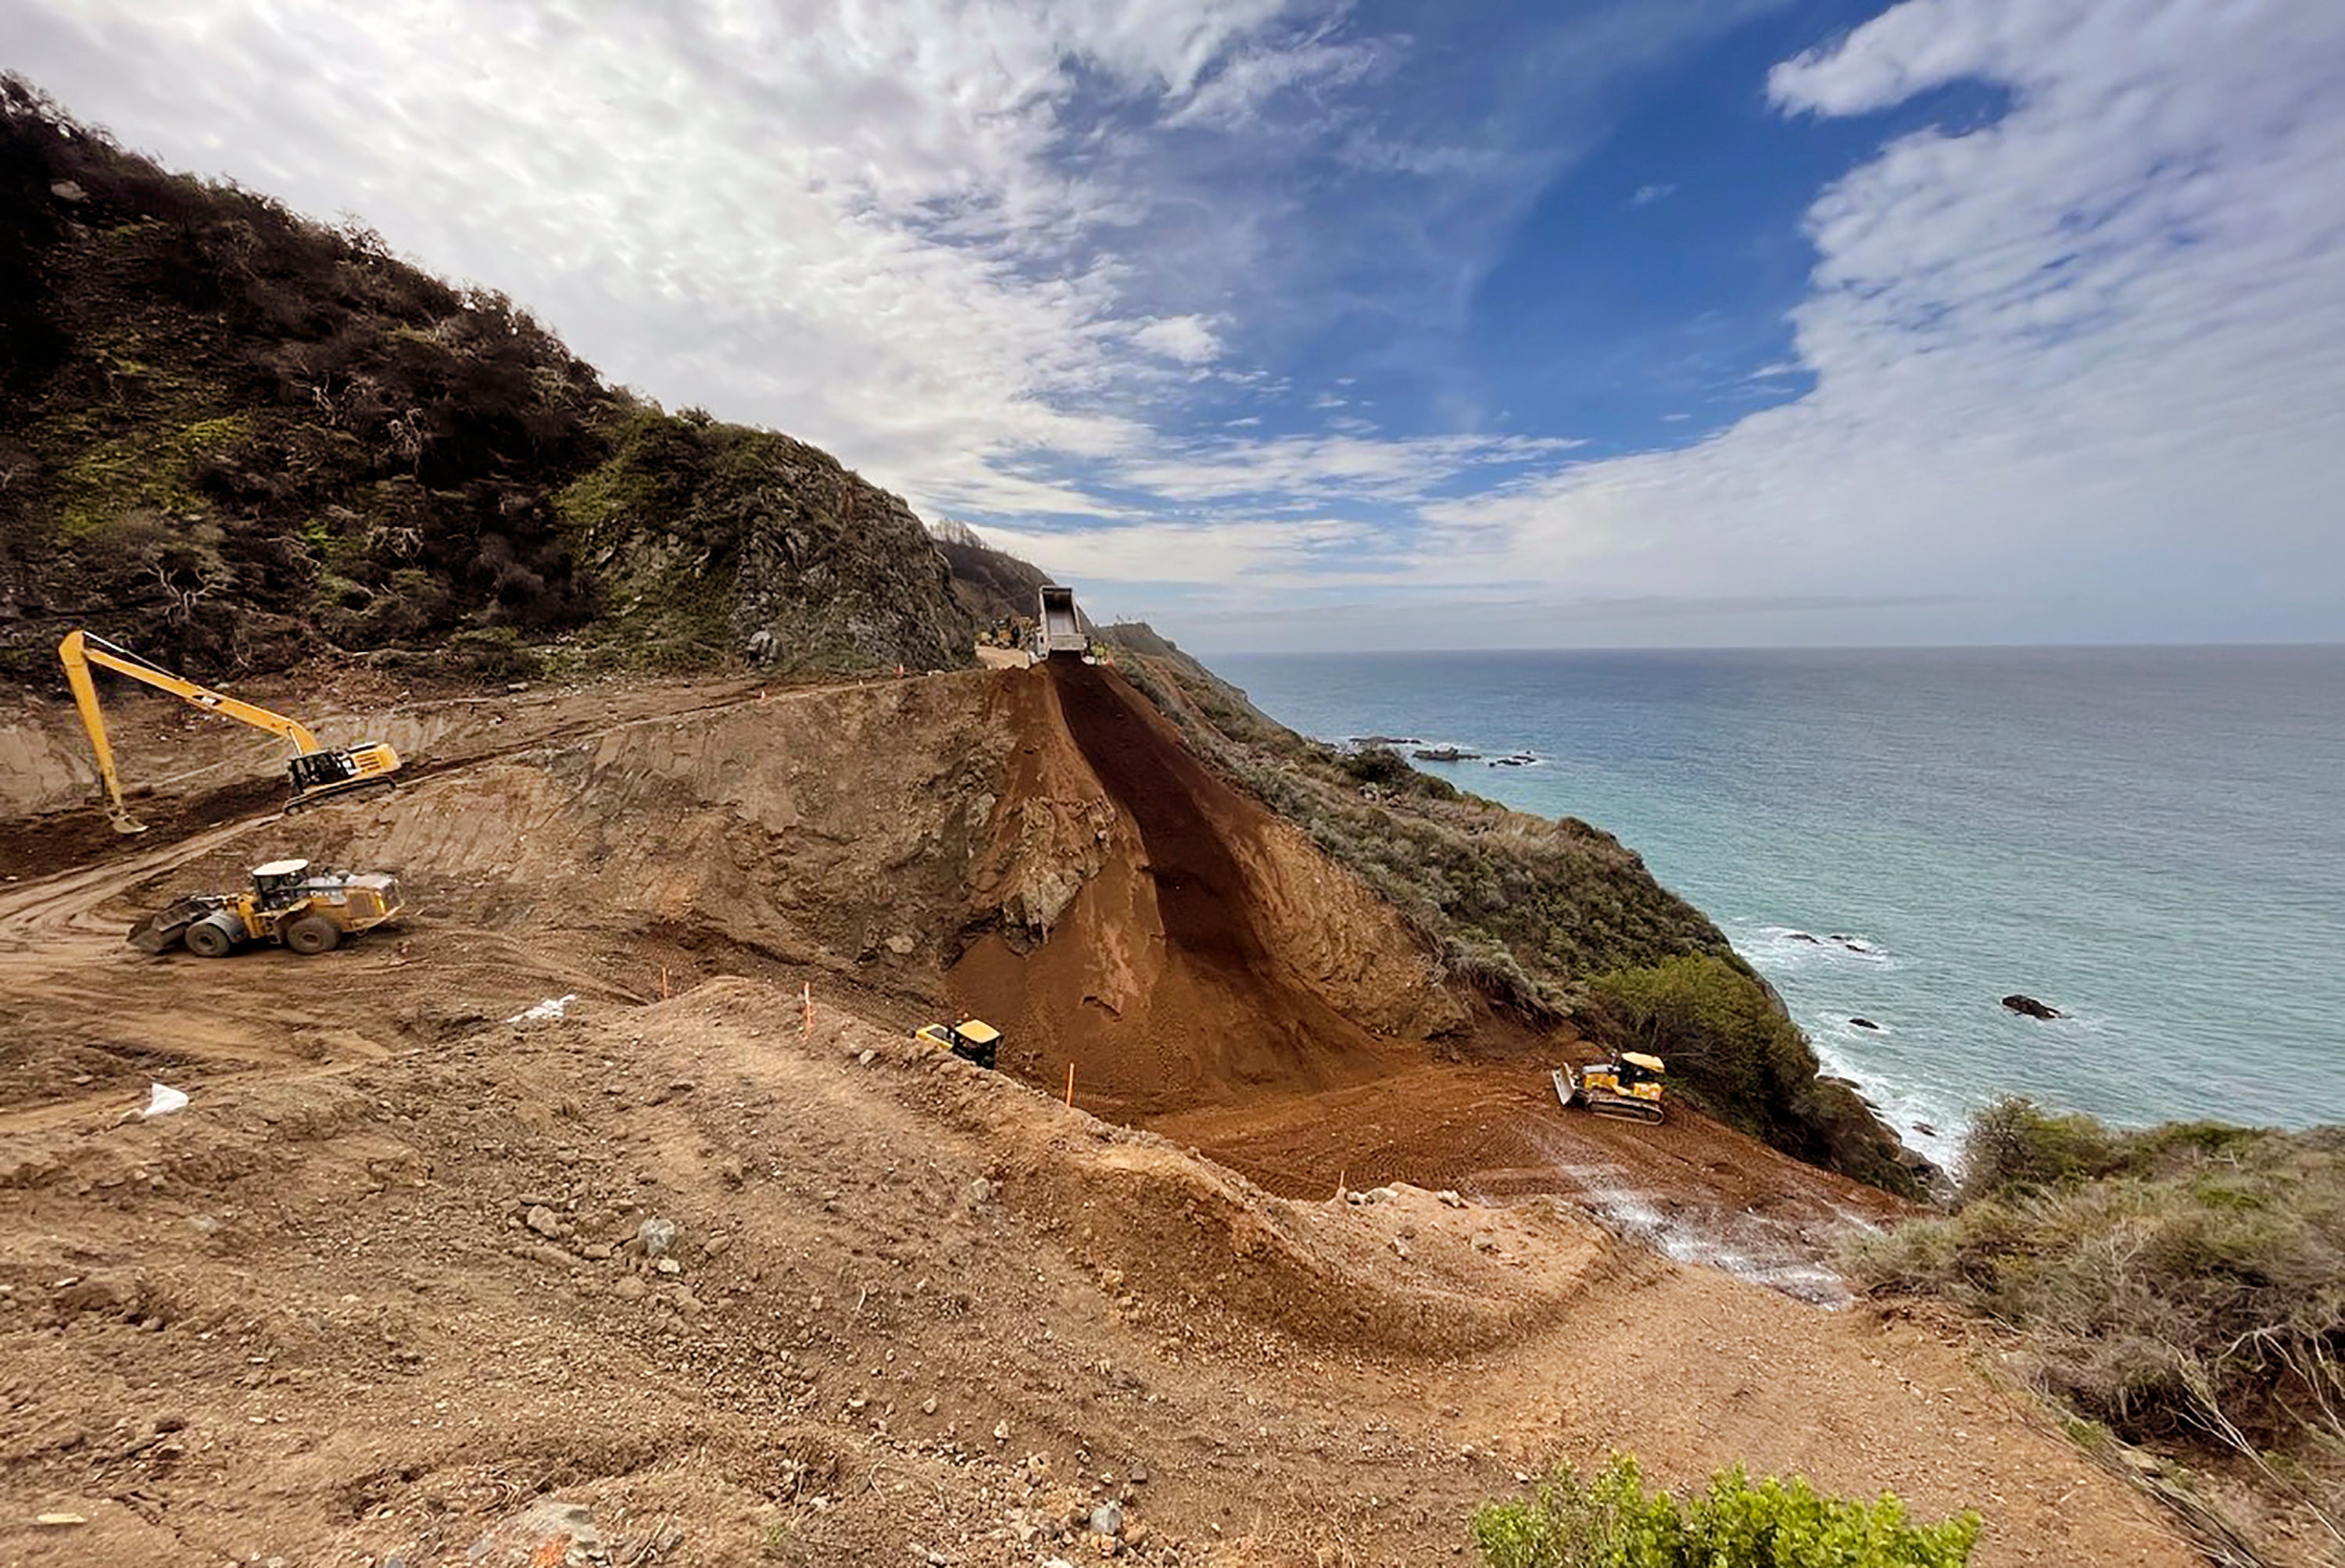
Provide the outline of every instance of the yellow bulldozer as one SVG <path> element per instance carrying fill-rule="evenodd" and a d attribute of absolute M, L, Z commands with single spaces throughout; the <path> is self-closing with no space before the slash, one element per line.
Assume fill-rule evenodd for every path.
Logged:
<path fill-rule="evenodd" d="M 226 957 L 240 947 L 263 942 L 285 946 L 302 955 L 316 955 L 335 948 L 344 937 L 364 932 L 400 917 L 405 907 L 397 878 L 388 874 L 312 871 L 307 860 L 283 860 L 254 868 L 251 889 L 230 894 L 196 894 L 180 899 L 132 926 L 127 941 L 140 951 L 157 955 L 183 943 L 189 952 L 205 958 Z"/>
<path fill-rule="evenodd" d="M 1665 1066 L 1662 1059 L 1646 1053 L 1629 1052 L 1614 1060 L 1583 1067 L 1568 1065 L 1552 1072 L 1551 1078 L 1558 1102 L 1567 1108 L 1578 1102 L 1595 1114 L 1660 1125 L 1665 1118 L 1663 1107 Z"/>
<path fill-rule="evenodd" d="M 127 809 L 90 667 L 105 667 L 170 694 L 204 711 L 219 714 L 283 738 L 295 748 L 288 765 L 293 793 L 286 809 L 291 812 L 351 789 L 391 783 L 401 762 L 391 745 L 368 740 L 347 749 L 329 748 L 300 721 L 192 682 L 80 628 L 63 638 L 58 653 L 89 738 L 107 796 L 110 818 L 117 831 L 131 835 L 146 830 Z"/>
<path fill-rule="evenodd" d="M 995 1068 L 1000 1037 L 1000 1032 L 982 1021 L 965 1016 L 953 1024 L 931 1023 L 914 1031 L 914 1038 L 986 1069 Z"/>

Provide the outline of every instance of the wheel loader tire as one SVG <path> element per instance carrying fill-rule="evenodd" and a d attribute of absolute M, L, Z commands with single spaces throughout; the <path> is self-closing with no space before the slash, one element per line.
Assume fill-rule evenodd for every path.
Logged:
<path fill-rule="evenodd" d="M 286 946 L 305 956 L 321 954 L 333 949 L 340 940 L 340 931 L 332 921 L 320 915 L 310 914 L 296 919 L 284 929 L 283 939 Z"/>
<path fill-rule="evenodd" d="M 236 917 L 226 914 L 211 914 L 188 927 L 188 934 L 180 938 L 198 959 L 222 959 L 237 951 L 237 943 L 245 936 L 241 927 L 229 922 Z"/>
<path fill-rule="evenodd" d="M 184 943 L 190 952 L 204 958 L 222 958 L 231 953 L 237 942 L 231 933 L 216 921 L 206 920 L 198 921 L 188 927 L 183 938 Z"/>

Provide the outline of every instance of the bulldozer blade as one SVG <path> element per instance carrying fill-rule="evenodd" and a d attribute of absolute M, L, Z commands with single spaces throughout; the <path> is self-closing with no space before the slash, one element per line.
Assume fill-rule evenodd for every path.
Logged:
<path fill-rule="evenodd" d="M 1568 1077 L 1565 1070 L 1551 1070 L 1550 1078 L 1554 1092 L 1560 1106 L 1568 1108 L 1573 1100 L 1576 1084 Z"/>

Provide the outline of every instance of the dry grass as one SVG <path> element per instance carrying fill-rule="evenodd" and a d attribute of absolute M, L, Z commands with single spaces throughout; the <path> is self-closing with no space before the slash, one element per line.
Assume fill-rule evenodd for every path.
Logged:
<path fill-rule="evenodd" d="M 1856 1240 L 1843 1260 L 1851 1276 L 1874 1291 L 1939 1295 L 2022 1332 L 2034 1343 L 2042 1384 L 2068 1405 L 2131 1441 L 2212 1447 L 2238 1457 L 2275 1493 L 2314 1512 L 2338 1545 L 2345 1548 L 2345 1128 L 2295 1134 L 2188 1123 L 2133 1134 L 2009 1099 L 1985 1113 L 1970 1138 L 1964 1203 L 1956 1212 Z"/>

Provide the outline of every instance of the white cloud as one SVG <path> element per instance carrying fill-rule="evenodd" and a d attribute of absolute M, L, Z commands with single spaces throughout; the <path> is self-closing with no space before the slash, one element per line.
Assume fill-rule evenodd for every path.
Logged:
<path fill-rule="evenodd" d="M 1643 185 L 1637 188 L 1631 198 L 1631 205 L 1640 207 L 1649 205 L 1665 199 L 1675 192 L 1678 188 L 1674 183 Z"/>
<path fill-rule="evenodd" d="M 1244 596 L 1364 581 L 1390 581 L 1385 574 L 1402 569 L 1400 556 L 1366 524 L 1333 518 L 1248 518 L 1196 524 L 1142 522 L 1119 526 L 1048 532 L 996 527 L 986 530 L 989 542 L 1029 559 L 1046 560 L 1064 577 L 1108 583 L 1208 585 Z"/>
<path fill-rule="evenodd" d="M 1218 357 L 1222 349 L 1211 323 L 1200 315 L 1150 319 L 1133 331 L 1133 339 L 1141 347 L 1159 355 L 1189 365 L 1207 364 Z"/>
<path fill-rule="evenodd" d="M 2345 163 L 2345 10 L 2202 0 L 2110 0 L 2054 7 L 2025 0 L 1912 0 L 1823 50 L 1783 65 L 1770 80 L 1774 101 L 1794 113 L 1841 114 L 1880 108 L 1929 86 L 1975 77 L 2012 90 L 2010 112 L 1971 134 L 1913 133 L 1821 194 L 1808 219 L 1820 256 L 1811 294 L 1795 313 L 1798 355 L 1818 385 L 1691 448 L 1586 463 L 1496 494 L 1427 506 L 1426 572 L 1559 585 L 1591 593 L 1793 591 L 1831 596 L 1922 589 L 2002 596 L 2050 592 L 2086 605 L 2132 599 L 2186 617 L 2194 597 L 2236 614 L 2310 571 L 2325 575 L 2329 626 L 2345 625 L 2335 516 L 2345 414 L 2345 212 L 2333 176 Z M 2025 635 L 2057 635 L 2056 618 Z"/>
<path fill-rule="evenodd" d="M 1459 486 L 1487 484 L 1492 474 L 1557 456 L 1579 443 L 1571 440 L 1504 436 L 1398 437 L 1371 440 L 1349 433 L 1323 436 L 1292 436 L 1203 445 L 1127 460 L 1115 466 L 1118 483 L 1148 491 L 1168 502 L 1198 506 L 1241 501 L 1255 506 L 1266 502 L 1307 509 L 1333 499 L 1411 504 Z"/>

